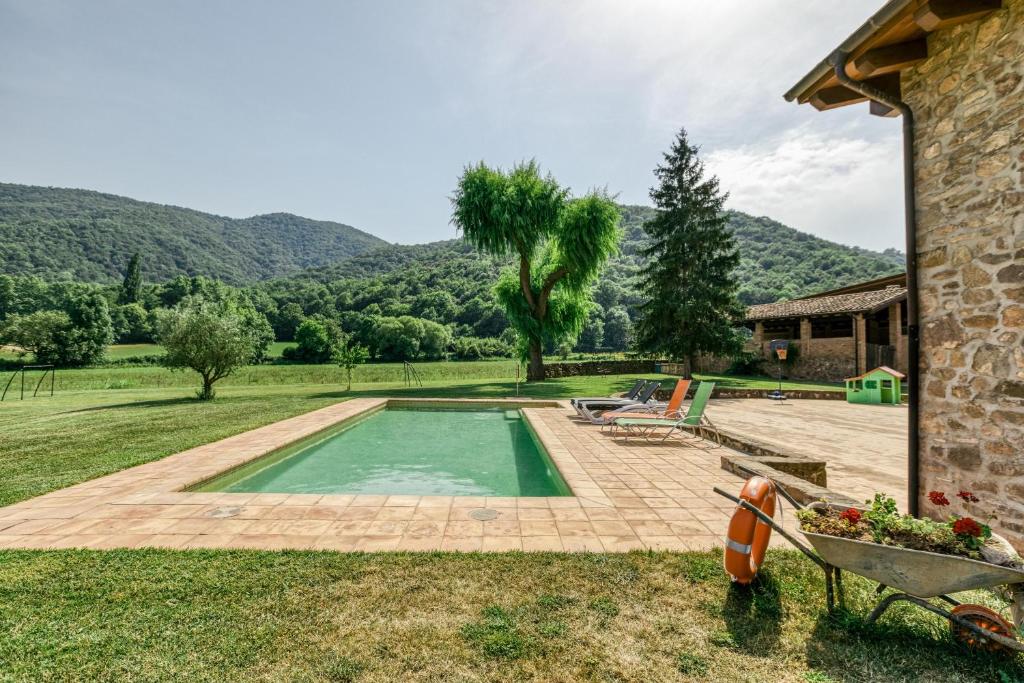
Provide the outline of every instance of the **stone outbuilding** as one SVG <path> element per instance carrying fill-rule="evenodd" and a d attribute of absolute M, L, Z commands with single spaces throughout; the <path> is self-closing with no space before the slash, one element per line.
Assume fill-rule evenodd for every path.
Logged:
<path fill-rule="evenodd" d="M 891 0 L 794 86 L 784 97 L 825 110 L 867 101 L 871 114 L 900 117 L 903 129 L 908 287 L 909 450 L 908 476 L 911 511 L 942 516 L 951 512 L 987 521 L 1024 552 L 1024 154 L 1024 0 Z M 926 500 L 930 490 L 974 492 L 980 502 L 968 503 L 949 495 L 953 508 L 936 511 Z"/>
<path fill-rule="evenodd" d="M 770 358 L 768 347 L 772 339 L 788 339 L 798 351 L 786 372 L 792 378 L 836 382 L 884 364 L 904 371 L 906 367 L 906 306 L 907 294 L 905 275 L 901 274 L 834 290 L 799 299 L 751 306 L 747 309 L 746 323 L 754 332 L 748 348 Z"/>

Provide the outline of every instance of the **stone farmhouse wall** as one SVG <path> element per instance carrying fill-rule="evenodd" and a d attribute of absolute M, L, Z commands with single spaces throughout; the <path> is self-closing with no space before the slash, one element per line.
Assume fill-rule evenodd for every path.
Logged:
<path fill-rule="evenodd" d="M 968 514 L 987 520 L 1024 552 L 1024 313 L 1024 12 L 1024 0 L 1004 0 L 1002 9 L 983 20 L 937 31 L 928 36 L 929 58 L 902 73 L 902 94 L 915 113 L 919 267 L 922 346 L 921 409 L 922 511 L 933 509 L 926 497 L 928 490 L 972 490 L 982 501 L 968 506 L 951 494 L 952 508 L 934 512 Z"/>

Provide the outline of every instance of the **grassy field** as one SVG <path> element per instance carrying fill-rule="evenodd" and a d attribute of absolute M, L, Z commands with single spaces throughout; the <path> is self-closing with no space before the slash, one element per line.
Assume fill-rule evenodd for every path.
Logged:
<path fill-rule="evenodd" d="M 120 361 L 139 357 L 156 355 L 163 353 L 163 349 L 159 344 L 117 344 L 109 346 L 106 353 L 106 359 Z M 267 356 L 271 358 L 280 358 L 285 348 L 294 346 L 294 342 L 275 342 L 269 346 Z M 17 360 L 18 354 L 12 349 L 8 347 L 0 347 L 0 359 Z"/>
<path fill-rule="evenodd" d="M 175 372 L 159 366 L 107 367 L 56 370 L 55 391 L 97 390 L 188 387 L 196 385 L 197 375 L 191 372 Z M 292 384 L 338 384 L 344 380 L 344 372 L 335 365 L 268 364 L 241 368 L 217 386 L 258 386 Z M 476 361 L 423 362 L 414 364 L 416 374 L 423 382 L 447 383 L 469 381 L 505 381 L 514 389 L 518 364 L 510 359 Z M 370 363 L 354 368 L 353 381 L 359 385 L 383 384 L 404 385 L 405 369 L 401 363 Z M 725 387 L 765 389 L 775 389 L 779 383 L 771 378 L 718 375 L 697 375 L 698 379 L 712 380 Z M 842 390 L 842 385 L 788 380 L 782 384 L 784 389 Z M 650 375 L 669 385 L 675 378 L 665 375 Z M 0 381 L 6 382 L 9 373 L 0 372 Z M 520 378 L 525 378 L 525 372 L 520 368 Z M 27 385 L 32 384 L 30 375 Z"/>
<path fill-rule="evenodd" d="M 675 681 L 1020 681 L 1019 662 L 964 652 L 949 641 L 943 625 L 922 613 L 899 607 L 873 628 L 861 621 L 872 597 L 867 581 L 847 582 L 847 611 L 830 618 L 823 608 L 822 579 L 816 566 L 793 552 L 772 552 L 757 585 L 750 590 L 732 587 L 720 567 L 719 553 L 541 554 L 368 554 L 182 551 L 0 551 L 0 670 L 6 680 L 418 681 Z"/>

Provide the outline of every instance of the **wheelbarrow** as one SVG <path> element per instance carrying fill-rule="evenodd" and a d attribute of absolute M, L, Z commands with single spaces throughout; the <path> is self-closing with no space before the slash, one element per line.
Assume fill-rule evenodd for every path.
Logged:
<path fill-rule="evenodd" d="M 948 619 L 955 637 L 970 646 L 993 650 L 1004 649 L 1015 652 L 1024 652 L 1024 644 L 1014 637 L 1013 632 L 1021 627 L 1020 623 L 1012 624 L 997 613 L 982 606 L 964 604 L 951 597 L 951 593 L 1008 586 L 1017 601 L 1024 599 L 1024 570 L 1001 566 L 964 557 L 915 550 L 801 531 L 811 547 L 803 543 L 750 503 L 715 487 L 713 491 L 754 514 L 821 568 L 825 576 L 827 610 L 832 614 L 838 602 L 842 603 L 842 572 L 847 571 L 877 582 L 876 595 L 882 596 L 888 588 L 897 591 L 883 596 L 866 619 L 867 623 L 873 623 L 896 602 L 906 602 Z M 777 490 L 796 510 L 804 508 L 778 482 L 774 482 Z M 1024 617 L 1024 609 L 1018 604 L 1014 611 Z M 827 505 L 819 502 L 811 504 L 811 508 Z M 932 598 L 940 601 L 946 605 L 934 604 Z"/>

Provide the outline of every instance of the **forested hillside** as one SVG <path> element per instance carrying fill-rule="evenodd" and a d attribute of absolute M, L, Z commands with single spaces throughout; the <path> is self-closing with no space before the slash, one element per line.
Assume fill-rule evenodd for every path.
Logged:
<path fill-rule="evenodd" d="M 740 300 L 747 305 L 793 298 L 899 272 L 906 266 L 903 254 L 894 250 L 876 252 L 837 244 L 794 229 L 764 217 L 755 217 L 731 210 L 728 215 L 741 256 L 741 262 L 736 274 L 740 285 Z M 332 265 L 312 269 L 296 278 L 313 280 L 324 283 L 345 278 L 368 278 L 410 269 L 408 276 L 397 274 L 386 278 L 392 285 L 399 286 L 406 280 L 419 280 L 423 273 L 435 270 L 450 272 L 465 271 L 468 279 L 484 279 L 480 286 L 490 285 L 489 274 L 501 265 L 475 251 L 459 239 L 419 245 L 392 245 L 372 250 Z M 624 236 L 620 246 L 621 254 L 610 261 L 602 279 L 628 288 L 641 262 L 639 252 L 646 238 L 642 225 L 654 210 L 648 207 L 627 205 L 622 207 Z"/>
<path fill-rule="evenodd" d="M 144 202 L 98 192 L 0 183 L 0 273 L 95 282 L 110 282 L 119 280 L 132 253 L 143 253 L 143 274 L 149 281 L 166 279 L 179 275 L 205 275 L 236 284 L 293 273 L 311 266 L 328 264 L 388 243 L 345 224 L 313 220 L 281 212 L 237 220 L 187 209 Z"/>
<path fill-rule="evenodd" d="M 465 358 L 510 354 L 513 334 L 492 290 L 499 272 L 512 263 L 480 254 L 460 239 L 417 245 L 392 245 L 350 227 L 279 214 L 237 220 L 92 192 L 0 185 L 0 258 L 9 277 L 0 272 L 0 322 L 40 311 L 63 311 L 69 318 L 98 292 L 106 302 L 113 338 L 127 343 L 152 341 L 158 314 L 192 294 L 220 300 L 229 295 L 242 297 L 269 321 L 278 340 L 291 340 L 306 319 L 338 328 L 374 351 L 376 357 L 394 359 L 441 357 L 448 353 Z M 894 273 L 904 268 L 899 252 L 879 253 L 843 246 L 801 232 L 767 219 L 730 211 L 728 217 L 742 258 L 737 273 L 741 302 L 750 304 L 791 298 Z M 642 226 L 653 210 L 647 207 L 623 206 L 621 253 L 610 261 L 592 290 L 594 304 L 576 347 L 578 351 L 620 351 L 628 348 L 639 301 L 635 281 L 642 263 L 640 253 L 646 237 Z M 140 252 L 143 286 L 127 298 L 119 285 L 125 264 L 133 252 Z"/>

